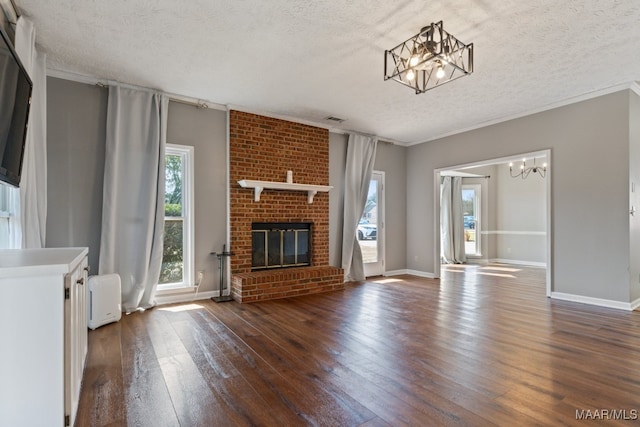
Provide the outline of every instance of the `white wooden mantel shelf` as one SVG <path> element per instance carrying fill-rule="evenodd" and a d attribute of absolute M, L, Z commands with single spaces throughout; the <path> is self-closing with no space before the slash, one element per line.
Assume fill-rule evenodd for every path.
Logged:
<path fill-rule="evenodd" d="M 308 203 L 312 205 L 314 196 L 319 192 L 327 192 L 333 188 L 333 186 L 312 185 L 304 184 L 281 182 L 262 181 L 254 180 L 241 180 L 237 183 L 244 188 L 254 188 L 254 199 L 256 202 L 260 201 L 260 195 L 264 189 L 286 190 L 293 191 L 306 191 L 308 196 Z"/>

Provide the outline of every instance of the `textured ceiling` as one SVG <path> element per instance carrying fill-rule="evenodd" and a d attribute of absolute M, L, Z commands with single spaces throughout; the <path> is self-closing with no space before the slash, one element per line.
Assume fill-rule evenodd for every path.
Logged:
<path fill-rule="evenodd" d="M 261 113 L 295 118 L 337 128 L 373 134 L 401 143 L 414 143 L 542 109 L 590 94 L 640 80 L 640 1 L 636 0 L 455 0 L 451 1 L 327 0 L 200 0 L 186 1 L 164 0 L 14 0 L 20 12 L 35 21 L 38 45 L 47 53 L 50 69 L 152 88 Z M 419 95 L 394 81 L 383 81 L 383 53 L 418 32 L 420 27 L 443 19 L 445 29 L 465 43 L 475 43 L 474 74 Z M 324 120 L 330 114 L 347 120 L 338 126 Z"/>

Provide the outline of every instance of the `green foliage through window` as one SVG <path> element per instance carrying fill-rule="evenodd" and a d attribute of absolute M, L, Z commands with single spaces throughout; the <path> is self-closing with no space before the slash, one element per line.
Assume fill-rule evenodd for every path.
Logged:
<path fill-rule="evenodd" d="M 165 213 L 164 236 L 163 255 L 162 266 L 159 284 L 180 283 L 184 282 L 184 223 L 181 217 L 183 216 L 183 157 L 179 155 L 167 154 L 165 158 Z"/>
<path fill-rule="evenodd" d="M 179 213 L 175 214 L 173 210 L 170 215 L 165 208 L 165 216 L 182 216 L 182 205 L 183 201 L 182 196 L 183 187 L 182 183 L 183 169 L 183 161 L 182 156 L 176 155 L 165 155 L 165 205 L 175 207 Z"/>
<path fill-rule="evenodd" d="M 183 263 L 184 259 L 183 254 L 183 220 L 170 220 L 166 219 L 164 229 L 164 242 L 162 266 L 159 284 L 174 283 L 178 283 L 183 281 Z"/>

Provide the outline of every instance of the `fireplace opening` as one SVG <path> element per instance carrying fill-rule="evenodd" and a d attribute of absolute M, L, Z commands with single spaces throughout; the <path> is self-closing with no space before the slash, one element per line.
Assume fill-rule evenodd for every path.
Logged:
<path fill-rule="evenodd" d="M 311 266 L 311 257 L 312 241 L 311 237 L 312 223 L 252 223 L 252 271 L 258 270 L 290 267 Z"/>

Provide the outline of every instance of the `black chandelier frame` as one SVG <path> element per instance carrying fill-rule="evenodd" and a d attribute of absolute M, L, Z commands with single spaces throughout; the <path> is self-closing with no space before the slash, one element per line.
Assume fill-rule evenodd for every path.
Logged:
<path fill-rule="evenodd" d="M 446 83 L 468 75 L 473 72 L 473 43 L 465 44 L 443 29 L 443 20 L 422 28 L 420 32 L 390 50 L 385 50 L 384 66 L 385 70 L 384 80 L 394 80 L 415 90 L 416 95 L 422 93 Z"/>

